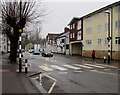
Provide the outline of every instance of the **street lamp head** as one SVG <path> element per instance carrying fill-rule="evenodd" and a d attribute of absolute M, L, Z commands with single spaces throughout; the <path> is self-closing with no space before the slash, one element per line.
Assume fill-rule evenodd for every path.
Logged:
<path fill-rule="evenodd" d="M 110 14 L 110 10 L 106 10 L 105 12 L 106 14 Z"/>

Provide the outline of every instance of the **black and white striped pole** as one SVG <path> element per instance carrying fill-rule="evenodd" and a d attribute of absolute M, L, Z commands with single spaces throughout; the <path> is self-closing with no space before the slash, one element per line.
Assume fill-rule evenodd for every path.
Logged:
<path fill-rule="evenodd" d="M 22 22 L 21 24 L 21 14 L 22 4 L 21 0 L 20 1 L 20 23 L 19 36 L 19 73 L 23 72 L 22 71 L 22 58 L 21 60 L 22 56 L 21 43 L 21 35 L 22 31 L 21 26 Z"/>
<path fill-rule="evenodd" d="M 23 30 L 19 29 L 20 36 L 19 37 L 19 72 L 22 72 L 22 54 L 21 41 L 21 35 L 22 31 Z"/>
<path fill-rule="evenodd" d="M 28 73 L 28 61 L 29 60 L 25 59 L 25 73 Z"/>
<path fill-rule="evenodd" d="M 108 40 L 108 64 L 110 64 L 110 40 Z M 108 39 L 109 39 L 109 38 L 108 37 Z"/>
<path fill-rule="evenodd" d="M 110 52 L 111 54 L 110 47 L 110 39 L 111 41 L 110 32 L 110 12 L 111 11 L 107 10 L 105 12 L 108 16 L 108 38 L 107 36 L 108 44 L 108 64 L 110 64 L 110 55 L 111 57 Z"/>

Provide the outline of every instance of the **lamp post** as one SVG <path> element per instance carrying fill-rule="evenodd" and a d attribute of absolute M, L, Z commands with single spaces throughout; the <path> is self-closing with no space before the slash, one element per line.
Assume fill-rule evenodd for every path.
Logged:
<path fill-rule="evenodd" d="M 110 32 L 110 12 L 111 11 L 107 10 L 105 12 L 108 16 L 108 38 L 107 36 L 108 44 L 108 64 L 110 64 L 110 55 L 111 57 L 110 52 L 111 52 L 110 49 L 110 39 L 111 41 Z"/>

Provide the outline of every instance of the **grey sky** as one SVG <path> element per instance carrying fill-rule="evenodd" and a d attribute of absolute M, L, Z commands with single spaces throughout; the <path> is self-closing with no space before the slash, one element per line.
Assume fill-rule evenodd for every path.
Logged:
<path fill-rule="evenodd" d="M 41 33 L 42 37 L 47 37 L 45 36 L 49 33 L 62 33 L 64 29 L 74 16 L 75 17 L 81 17 L 88 14 L 89 13 L 101 8 L 105 6 L 114 2 L 118 1 L 119 0 L 114 1 L 116 0 L 112 1 L 114 0 L 106 0 L 106 2 L 97 2 L 94 0 L 93 2 L 89 2 L 85 1 L 84 3 L 84 1 L 80 2 L 72 2 L 74 1 L 70 2 L 43 2 L 44 8 L 45 8 L 47 13 L 48 13 L 46 17 L 44 17 L 44 20 L 42 24 L 42 29 Z"/>

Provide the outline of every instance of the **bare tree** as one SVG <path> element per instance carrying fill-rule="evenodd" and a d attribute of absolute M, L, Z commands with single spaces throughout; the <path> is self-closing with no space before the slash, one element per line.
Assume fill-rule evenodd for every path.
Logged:
<path fill-rule="evenodd" d="M 18 45 L 19 35 L 20 37 L 19 29 L 23 30 L 25 27 L 27 22 L 31 22 L 36 19 L 40 17 L 46 15 L 43 13 L 44 11 L 39 12 L 39 14 L 36 14 L 36 11 L 35 6 L 36 2 L 35 1 L 29 2 L 24 1 L 24 2 L 21 0 L 15 0 L 15 2 L 1 2 L 2 9 L 2 13 L 3 25 L 5 26 L 6 30 L 4 31 L 7 35 L 11 43 L 10 48 L 11 49 L 10 54 L 10 61 L 12 62 L 16 62 L 17 51 Z M 7 29 L 6 27 L 7 25 Z"/>

